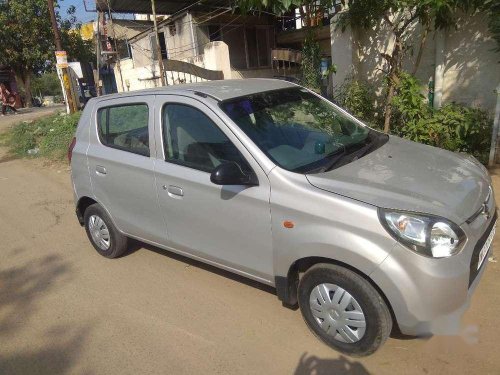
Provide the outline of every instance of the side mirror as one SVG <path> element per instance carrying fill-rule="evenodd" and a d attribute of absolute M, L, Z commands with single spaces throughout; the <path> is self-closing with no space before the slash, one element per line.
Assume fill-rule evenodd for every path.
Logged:
<path fill-rule="evenodd" d="M 233 162 L 225 162 L 216 167 L 211 174 L 210 178 L 211 182 L 217 185 L 239 185 L 254 186 L 259 184 L 256 177 L 253 173 L 249 174 L 245 174 L 237 163 Z"/>

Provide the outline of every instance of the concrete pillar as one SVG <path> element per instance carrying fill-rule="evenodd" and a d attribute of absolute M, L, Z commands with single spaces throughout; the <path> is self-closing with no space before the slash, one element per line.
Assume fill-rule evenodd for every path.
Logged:
<path fill-rule="evenodd" d="M 207 44 L 204 48 L 204 66 L 206 69 L 223 71 L 224 79 L 231 79 L 231 68 L 229 56 L 229 52 L 228 45 L 221 41 L 215 41 Z"/>
<path fill-rule="evenodd" d="M 495 114 L 493 127 L 492 132 L 492 136 L 490 148 L 489 161 L 489 166 L 493 166 L 495 163 L 495 158 L 499 159 L 498 158 L 497 151 L 498 138 L 500 122 L 500 83 L 496 89 L 496 94 L 497 98 Z"/>
<path fill-rule="evenodd" d="M 442 30 L 437 30 L 435 36 L 435 65 L 434 88 L 434 98 L 433 105 L 435 109 L 439 109 L 442 105 L 443 89 L 444 84 L 445 58 L 445 32 Z"/>
<path fill-rule="evenodd" d="M 343 83 L 346 78 L 353 70 L 353 33 L 350 27 L 347 27 L 343 33 L 339 27 L 336 31 L 338 16 L 334 16 L 331 21 L 330 27 L 331 43 L 331 52 L 332 64 L 337 65 L 337 73 L 332 76 L 332 85 L 335 87 Z"/>

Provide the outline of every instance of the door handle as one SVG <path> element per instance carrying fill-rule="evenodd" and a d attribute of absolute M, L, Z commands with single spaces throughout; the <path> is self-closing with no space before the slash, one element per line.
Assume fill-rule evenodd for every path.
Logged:
<path fill-rule="evenodd" d="M 106 168 L 102 166 L 98 165 L 96 167 L 96 173 L 102 175 L 106 175 L 107 173 Z"/>
<path fill-rule="evenodd" d="M 177 186 L 171 185 L 170 184 L 167 188 L 167 185 L 163 185 L 163 189 L 166 190 L 171 197 L 173 195 L 182 197 L 184 195 L 183 193 L 183 189 Z"/>

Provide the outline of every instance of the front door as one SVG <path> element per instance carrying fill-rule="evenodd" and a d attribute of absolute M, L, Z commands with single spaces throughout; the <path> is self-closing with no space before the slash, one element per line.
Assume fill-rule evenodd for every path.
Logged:
<path fill-rule="evenodd" d="M 155 167 L 160 203 L 165 219 L 169 246 L 178 251 L 225 267 L 237 272 L 265 282 L 272 280 L 273 264 L 269 199 L 270 195 L 270 186 L 267 176 L 226 125 L 206 106 L 197 100 L 180 96 L 162 95 L 156 97 L 156 138 L 158 160 Z M 221 186 L 213 184 L 210 180 L 210 174 L 215 167 L 225 161 L 235 161 L 245 170 L 256 174 L 259 182 L 259 186 Z"/>

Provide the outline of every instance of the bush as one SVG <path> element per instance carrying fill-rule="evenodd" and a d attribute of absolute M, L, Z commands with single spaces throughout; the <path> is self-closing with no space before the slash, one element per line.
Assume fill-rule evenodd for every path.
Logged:
<path fill-rule="evenodd" d="M 416 78 L 404 72 L 400 78 L 397 88 L 397 93 L 392 103 L 396 111 L 393 123 L 394 132 L 398 135 L 411 140 L 457 152 L 465 152 L 474 156 L 484 163 L 488 162 L 488 157 L 492 124 L 492 120 L 486 112 L 478 108 L 473 108 L 457 104 L 448 104 L 436 111 L 427 105 L 425 98 L 421 93 L 421 86 Z"/>
<path fill-rule="evenodd" d="M 431 109 L 425 101 L 425 96 L 421 93 L 422 88 L 420 82 L 413 76 L 407 73 L 402 73 L 399 78 L 396 88 L 396 94 L 393 98 L 392 105 L 396 110 L 394 123 L 396 123 L 396 130 L 398 125 L 404 124 L 404 126 L 410 123 L 415 123 L 422 119 L 428 118 L 431 114 Z"/>
<path fill-rule="evenodd" d="M 6 137 L 6 142 L 12 153 L 23 157 L 30 156 L 40 156 L 55 160 L 62 160 L 66 156 L 68 147 L 75 132 L 81 113 L 78 112 L 71 115 L 54 115 L 40 119 L 31 123 L 23 122 L 11 128 Z M 35 154 L 28 151 L 39 149 Z"/>
<path fill-rule="evenodd" d="M 361 81 L 353 79 L 353 76 L 348 76 L 344 82 L 334 91 L 334 101 L 340 106 L 359 119 L 371 124 L 375 122 L 377 112 L 375 108 L 375 93 L 373 88 L 367 84 Z"/>

